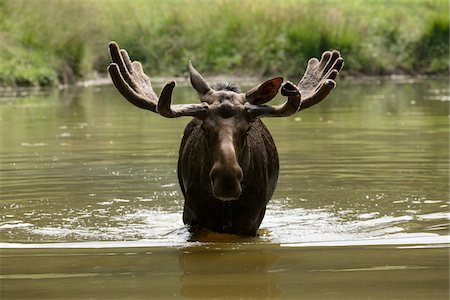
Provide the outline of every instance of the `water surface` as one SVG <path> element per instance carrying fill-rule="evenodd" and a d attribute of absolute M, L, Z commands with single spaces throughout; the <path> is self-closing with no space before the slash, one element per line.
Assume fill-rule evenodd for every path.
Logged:
<path fill-rule="evenodd" d="M 2 97 L 0 103 L 0 228 L 2 296 L 9 298 L 85 297 L 102 298 L 144 298 L 152 294 L 157 298 L 186 297 L 244 297 L 327 298 L 446 298 L 448 294 L 449 201 L 448 197 L 449 161 L 449 93 L 446 79 L 400 82 L 372 80 L 369 85 L 341 82 L 330 98 L 315 107 L 288 118 L 264 119 L 277 145 L 280 157 L 280 175 L 278 187 L 270 203 L 258 237 L 249 239 L 207 233 L 194 243 L 181 220 L 183 200 L 176 176 L 177 151 L 183 130 L 190 118 L 167 119 L 131 106 L 110 86 L 47 92 L 25 97 Z M 175 102 L 184 103 L 198 101 L 190 88 L 176 87 Z"/>

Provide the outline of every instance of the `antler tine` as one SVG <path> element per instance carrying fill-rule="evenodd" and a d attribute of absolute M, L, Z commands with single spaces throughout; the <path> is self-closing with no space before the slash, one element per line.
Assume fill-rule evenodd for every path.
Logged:
<path fill-rule="evenodd" d="M 175 118 L 183 116 L 188 116 L 199 117 L 203 113 L 207 111 L 209 105 L 203 101 L 201 104 L 185 104 L 171 105 L 172 93 L 175 86 L 175 81 L 172 80 L 167 83 L 163 89 L 161 93 L 160 98 L 157 104 L 157 110 L 159 114 L 165 117 L 170 118 Z"/>
<path fill-rule="evenodd" d="M 301 95 L 299 89 L 293 83 L 289 82 L 284 83 L 281 92 L 283 96 L 287 96 L 288 98 L 286 102 L 280 105 L 276 106 L 260 105 L 250 104 L 250 102 L 246 102 L 246 107 L 247 111 L 251 118 L 268 117 L 285 117 L 291 115 L 295 113 L 300 109 L 301 101 Z"/>
<path fill-rule="evenodd" d="M 150 79 L 143 71 L 141 63 L 137 61 L 132 62 L 130 59 L 126 50 L 120 49 L 116 42 L 111 41 L 109 45 L 109 50 L 112 61 L 108 68 L 109 73 L 116 88 L 129 102 L 138 107 L 156 112 L 156 109 L 158 101 L 158 97 L 153 90 Z"/>
<path fill-rule="evenodd" d="M 339 73 L 343 69 L 344 61 L 339 51 L 334 50 L 332 51 L 325 51 L 322 55 L 320 61 L 315 58 L 311 58 L 308 63 L 305 73 L 298 85 L 298 87 L 303 98 L 300 110 L 314 105 L 326 98 L 331 91 L 336 85 L 335 80 Z"/>

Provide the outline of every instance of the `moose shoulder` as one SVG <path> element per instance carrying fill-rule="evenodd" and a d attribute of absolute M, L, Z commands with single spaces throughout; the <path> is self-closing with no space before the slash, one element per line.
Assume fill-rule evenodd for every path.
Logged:
<path fill-rule="evenodd" d="M 278 180 L 279 164 L 277 150 L 270 133 L 259 118 L 266 117 L 281 117 L 288 116 L 322 101 L 335 86 L 335 79 L 343 66 L 343 60 L 338 50 L 323 52 L 320 61 L 314 58 L 310 59 L 305 74 L 297 86 L 289 82 L 283 83 L 283 78 L 279 77 L 271 79 L 242 94 L 237 86 L 222 84 L 213 89 L 189 62 L 189 68 L 191 84 L 199 95 L 200 104 L 172 105 L 171 100 L 175 82 L 171 81 L 166 84 L 158 98 L 153 90 L 150 79 L 143 71 L 140 63 L 136 61 L 132 62 L 125 50 L 119 48 L 116 43 L 111 42 L 109 47 L 112 61 L 108 69 L 114 84 L 119 91 L 130 103 L 169 118 L 187 116 L 194 117 L 185 129 L 179 152 L 178 169 L 178 178 L 185 200 L 184 205 L 183 220 L 185 224 L 207 228 L 216 231 L 244 235 L 255 235 L 263 219 L 267 204 L 274 192 Z M 287 97 L 286 103 L 276 106 L 265 105 L 278 94 L 280 88 L 283 96 Z"/>

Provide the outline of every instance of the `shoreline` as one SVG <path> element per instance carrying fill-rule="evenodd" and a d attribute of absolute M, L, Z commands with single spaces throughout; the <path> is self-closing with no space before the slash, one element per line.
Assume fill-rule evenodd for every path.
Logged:
<path fill-rule="evenodd" d="M 56 86 L 43 87 L 39 86 L 0 86 L 0 98 L 24 97 L 48 92 L 58 90 L 67 90 L 73 88 L 83 88 L 107 86 L 113 84 L 109 76 L 100 76 L 94 79 L 82 80 L 69 84 L 60 84 Z M 450 80 L 448 74 L 438 74 L 428 75 L 420 74 L 414 75 L 393 74 L 389 75 L 356 75 L 340 76 L 337 82 L 350 82 L 360 84 L 380 84 L 387 81 L 392 81 L 397 83 L 412 84 L 412 83 L 429 79 L 442 79 L 447 78 L 450 87 Z M 236 82 L 243 86 L 251 86 L 257 84 L 265 79 L 272 77 L 270 76 L 261 77 L 255 76 L 229 76 L 225 75 L 215 76 L 211 76 L 205 75 L 212 86 L 219 82 Z M 175 80 L 177 85 L 183 87 L 190 86 L 190 81 L 188 77 L 168 77 L 162 76 L 151 78 L 153 87 L 159 88 L 163 87 L 166 82 L 170 80 Z M 286 77 L 285 80 L 293 80 Z"/>

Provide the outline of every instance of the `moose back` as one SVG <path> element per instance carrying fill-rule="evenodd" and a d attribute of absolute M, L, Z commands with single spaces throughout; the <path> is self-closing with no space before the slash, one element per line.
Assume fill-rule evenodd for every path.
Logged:
<path fill-rule="evenodd" d="M 186 126 L 179 151 L 178 170 L 178 180 L 185 199 L 183 215 L 184 223 L 193 227 L 199 227 L 221 232 L 250 236 L 255 235 L 263 219 L 267 204 L 273 194 L 277 184 L 279 165 L 277 149 L 268 130 L 261 120 L 262 117 L 285 117 L 316 104 L 323 100 L 335 86 L 335 80 L 343 66 L 343 59 L 337 50 L 327 51 L 322 54 L 320 61 L 315 58 L 310 59 L 304 75 L 298 85 L 283 81 L 282 76 L 268 80 L 244 93 L 234 84 L 219 84 L 213 89 L 189 62 L 190 82 L 200 97 L 200 104 L 172 104 L 172 92 L 175 86 L 175 81 L 168 81 L 158 97 L 152 87 L 150 78 L 143 72 L 142 65 L 136 61 L 131 61 L 126 50 L 120 48 L 115 42 L 110 42 L 109 49 L 112 61 L 108 69 L 115 86 L 125 99 L 139 108 L 146 109 L 168 118 L 186 116 L 193 117 L 190 123 Z M 266 104 L 276 96 L 281 87 L 281 94 L 287 98 L 286 102 L 276 107 Z"/>

